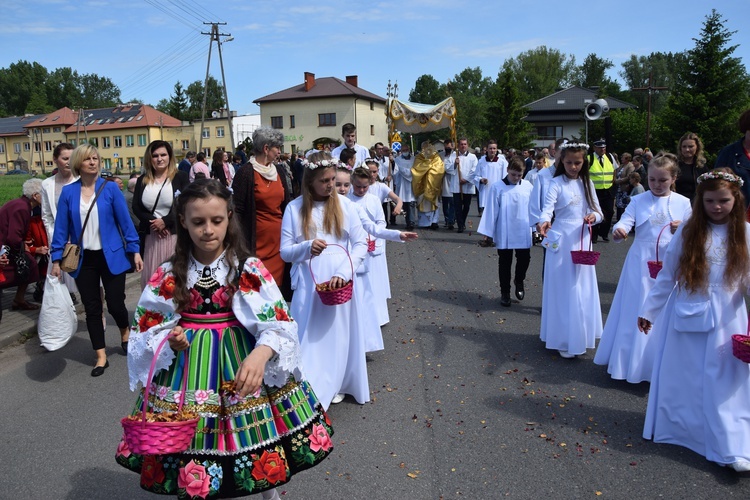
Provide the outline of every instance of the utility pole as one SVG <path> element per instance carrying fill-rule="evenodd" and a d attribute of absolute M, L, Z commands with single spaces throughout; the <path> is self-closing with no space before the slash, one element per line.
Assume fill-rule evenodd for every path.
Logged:
<path fill-rule="evenodd" d="M 648 86 L 639 88 L 631 88 L 632 91 L 648 91 L 647 118 L 646 145 L 646 149 L 650 147 L 650 133 L 651 115 L 652 95 L 653 91 L 658 90 L 668 90 L 668 87 L 657 87 L 653 86 L 653 73 L 650 71 L 649 76 Z"/>
<path fill-rule="evenodd" d="M 206 74 L 204 85 L 204 93 L 202 107 L 202 112 L 200 136 L 198 151 L 202 151 L 203 135 L 204 125 L 205 121 L 209 73 L 213 41 L 216 41 L 219 55 L 221 72 L 223 93 L 227 110 L 227 114 L 230 142 L 230 149 L 233 148 L 233 139 L 231 111 L 229 106 L 228 97 L 224 72 L 222 52 L 221 50 L 222 40 L 218 37 L 226 37 L 225 42 L 234 40 L 230 33 L 219 33 L 219 25 L 225 25 L 228 23 L 210 23 L 204 22 L 203 24 L 211 26 L 211 32 L 201 32 L 201 34 L 210 36 L 209 49 Z"/>

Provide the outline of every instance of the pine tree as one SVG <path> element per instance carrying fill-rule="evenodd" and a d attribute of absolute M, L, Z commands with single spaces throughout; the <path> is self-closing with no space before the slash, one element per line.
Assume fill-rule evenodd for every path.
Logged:
<path fill-rule="evenodd" d="M 737 32 L 727 30 L 721 15 L 714 9 L 706 18 L 699 38 L 694 39 L 696 45 L 689 51 L 686 63 L 678 73 L 674 87 L 659 120 L 662 127 L 659 139 L 663 148 L 674 150 L 678 139 L 686 132 L 695 132 L 701 137 L 710 164 L 720 149 L 736 136 L 736 121 L 740 113 L 750 105 L 750 79 L 744 66 L 739 58 L 732 56 L 738 45 L 730 45 L 731 37 Z"/>
<path fill-rule="evenodd" d="M 174 87 L 174 94 L 170 96 L 167 113 L 171 116 L 178 119 L 183 120 L 188 107 L 188 99 L 180 81 L 177 81 Z"/>

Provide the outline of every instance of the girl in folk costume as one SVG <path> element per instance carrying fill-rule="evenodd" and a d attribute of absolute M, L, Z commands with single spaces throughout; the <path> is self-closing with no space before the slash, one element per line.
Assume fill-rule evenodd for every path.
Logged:
<path fill-rule="evenodd" d="M 289 481 L 292 475 L 317 464 L 330 454 L 332 429 L 312 389 L 302 378 L 296 325 L 272 276 L 261 261 L 248 255 L 239 226 L 233 216 L 230 191 L 217 180 L 198 180 L 186 187 L 176 200 L 177 240 L 174 257 L 157 268 L 141 296 L 131 330 L 128 363 L 131 389 L 148 382 L 149 367 L 162 340 L 168 336 L 170 349 L 162 349 L 155 362 L 158 373 L 150 384 L 149 407 L 151 412 L 175 411 L 182 399 L 185 408 L 199 415 L 198 429 L 187 450 L 179 454 L 141 456 L 130 451 L 124 439 L 119 445 L 115 460 L 125 467 L 141 474 L 141 487 L 154 493 L 175 495 L 179 498 L 213 498 L 242 496 L 262 492 L 263 498 L 279 498 L 274 488 Z M 143 393 L 139 396 L 134 413 L 141 409 Z"/>
<path fill-rule="evenodd" d="M 284 260 L 293 264 L 291 273 L 292 287 L 295 291 L 291 306 L 292 314 L 299 325 L 301 351 L 307 372 L 324 408 L 343 399 L 345 394 L 351 394 L 360 405 L 370 400 L 365 355 L 364 321 L 366 317 L 362 309 L 369 305 L 359 303 L 355 297 L 344 304 L 333 306 L 323 304 L 316 292 L 316 284 L 308 265 L 320 282 L 330 279 L 329 286 L 334 290 L 341 288 L 354 278 L 352 269 L 358 269 L 367 254 L 366 235 L 360 221 L 358 210 L 346 197 L 339 196 L 334 190 L 337 160 L 333 161 L 328 153 L 315 153 L 309 157 L 302 181 L 302 195 L 291 202 L 286 208 L 282 222 L 281 255 Z"/>
<path fill-rule="evenodd" d="M 686 447 L 714 462 L 742 472 L 750 471 L 750 377 L 750 366 L 732 355 L 732 335 L 747 331 L 748 316 L 744 297 L 750 282 L 750 226 L 745 221 L 744 198 L 740 190 L 744 181 L 727 169 L 718 169 L 699 176 L 693 213 L 688 221 L 678 229 L 667 249 L 663 268 L 640 310 L 638 324 L 640 330 L 647 334 L 657 317 L 658 342 L 643 434 L 644 438 Z"/>
<path fill-rule="evenodd" d="M 543 243 L 548 250 L 545 258 L 542 308 L 541 337 L 548 349 L 557 349 L 563 358 L 571 358 L 585 353 L 587 348 L 594 348 L 596 339 L 601 336 L 602 324 L 598 287 L 595 266 L 573 264 L 570 251 L 580 249 L 582 224 L 584 225 L 583 248 L 589 248 L 590 236 L 585 226 L 598 223 L 602 217 L 593 184 L 590 179 L 585 153 L 588 148 L 587 144 L 567 143 L 561 146 L 560 158 L 556 164 L 554 176 L 548 187 L 540 218 L 539 233 L 547 239 Z M 551 222 L 554 211 L 554 226 Z"/>
<path fill-rule="evenodd" d="M 656 281 L 650 277 L 647 261 L 655 259 L 655 247 L 659 239 L 659 253 L 663 256 L 668 244 L 681 222 L 687 220 L 692 212 L 689 199 L 673 191 L 678 172 L 676 157 L 668 153 L 661 153 L 650 162 L 648 172 L 649 192 L 633 197 L 613 230 L 614 242 L 624 241 L 634 226 L 636 233 L 635 240 L 628 253 L 594 360 L 596 364 L 608 366 L 608 372 L 614 379 L 637 383 L 651 380 L 655 351 L 658 341 L 654 335 L 641 335 L 637 330 L 637 313 Z"/>
<path fill-rule="evenodd" d="M 498 255 L 498 270 L 501 293 L 501 305 L 507 307 L 511 306 L 511 269 L 514 250 L 516 255 L 515 284 L 515 295 L 518 300 L 523 300 L 525 293 L 523 282 L 530 263 L 531 229 L 529 218 L 529 204 L 532 188 L 531 183 L 522 179 L 525 166 L 521 158 L 515 156 L 509 164 L 507 176 L 490 187 L 484 211 L 477 232 L 493 239 Z"/>

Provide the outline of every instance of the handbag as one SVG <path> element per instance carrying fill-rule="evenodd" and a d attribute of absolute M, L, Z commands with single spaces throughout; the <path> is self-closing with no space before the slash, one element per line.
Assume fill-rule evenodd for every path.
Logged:
<path fill-rule="evenodd" d="M 19 251 L 13 252 L 13 263 L 15 270 L 16 284 L 27 283 L 31 270 L 31 264 L 29 256 L 22 247 Z"/>
<path fill-rule="evenodd" d="M 81 246 L 73 243 L 67 243 L 64 248 L 60 266 L 61 270 L 68 273 L 76 271 L 79 267 L 80 259 Z M 84 232 L 91 212 L 100 194 L 108 179 L 105 179 L 98 190 L 91 205 L 88 210 L 78 241 L 82 242 Z"/>
<path fill-rule="evenodd" d="M 145 239 L 150 232 L 150 226 L 146 229 L 142 229 L 139 224 L 138 232 L 140 253 L 144 253 L 145 243 Z M 157 207 L 160 197 L 162 191 L 168 179 L 169 178 L 165 178 L 158 192 L 153 206 L 149 213 L 150 216 L 153 216 Z"/>

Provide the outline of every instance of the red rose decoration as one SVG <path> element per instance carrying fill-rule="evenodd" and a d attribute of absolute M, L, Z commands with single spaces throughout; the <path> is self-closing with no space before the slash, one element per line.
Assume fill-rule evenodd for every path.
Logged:
<path fill-rule="evenodd" d="M 159 324 L 163 322 L 164 316 L 160 313 L 156 311 L 145 311 L 145 313 L 140 317 L 138 321 L 139 331 L 144 332 L 150 328 Z"/>
<path fill-rule="evenodd" d="M 289 316 L 286 310 L 280 307 L 276 306 L 274 306 L 274 308 L 276 320 L 281 321 L 291 321 Z"/>
<path fill-rule="evenodd" d="M 246 293 L 250 291 L 257 292 L 260 290 L 261 284 L 260 278 L 256 275 L 248 272 L 243 272 L 240 278 L 239 283 L 239 287 L 242 292 Z"/>
<path fill-rule="evenodd" d="M 175 279 L 173 275 L 170 275 L 162 282 L 159 291 L 158 295 L 163 297 L 168 300 L 172 298 L 173 296 L 175 285 Z"/>
<path fill-rule="evenodd" d="M 253 463 L 252 477 L 257 481 L 265 479 L 271 484 L 275 484 L 286 479 L 286 466 L 285 462 L 281 457 L 278 452 L 272 452 L 264 451 L 259 459 Z"/>
<path fill-rule="evenodd" d="M 162 464 L 153 456 L 145 456 L 142 466 L 141 475 L 141 485 L 148 488 L 152 487 L 154 483 L 159 484 L 163 483 L 165 479 L 165 475 Z"/>

